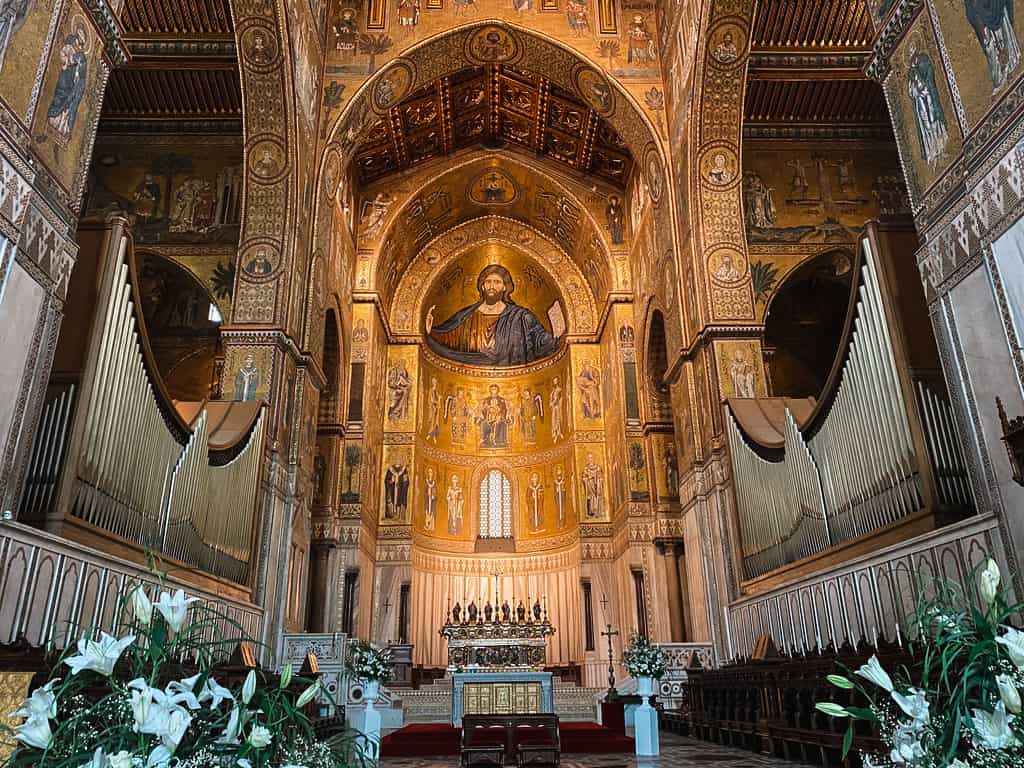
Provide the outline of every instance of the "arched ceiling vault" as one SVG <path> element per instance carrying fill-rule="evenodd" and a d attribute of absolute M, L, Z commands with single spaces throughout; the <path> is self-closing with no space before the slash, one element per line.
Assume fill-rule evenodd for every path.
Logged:
<path fill-rule="evenodd" d="M 634 160 L 627 146 L 611 126 L 596 110 L 540 74 L 510 65 L 494 64 L 469 67 L 424 85 L 393 107 L 372 126 L 367 137 L 354 152 L 354 171 L 363 186 L 397 171 L 470 146 L 505 146 L 533 156 L 543 156 L 574 171 L 590 174 L 622 191 L 628 181 Z"/>
<path fill-rule="evenodd" d="M 494 151 L 475 149 L 412 170 L 369 187 L 362 202 L 355 290 L 376 291 L 385 307 L 390 305 L 399 281 L 431 241 L 471 220 L 499 215 L 504 221 L 518 223 L 524 239 L 533 238 L 532 232 L 540 234 L 564 255 L 584 280 L 592 301 L 602 304 L 614 292 L 629 289 L 625 248 L 609 246 L 603 215 L 609 195 L 616 193 L 614 188 L 602 183 L 586 184 L 583 178 L 569 178 L 556 163 L 538 158 L 528 159 L 508 150 Z"/>
<path fill-rule="evenodd" d="M 506 71 L 543 72 L 547 82 L 568 96 L 593 110 L 614 132 L 637 163 L 642 163 L 645 175 L 658 174 L 655 184 L 664 185 L 664 164 L 653 127 L 645 113 L 634 103 L 633 98 L 614 78 L 605 75 L 601 68 L 553 39 L 502 21 L 493 20 L 472 23 L 437 35 L 410 48 L 368 79 L 342 111 L 330 130 L 328 144 L 339 151 L 343 167 L 347 169 L 357 150 L 370 136 L 382 117 L 421 88 L 469 68 L 500 69 Z"/>

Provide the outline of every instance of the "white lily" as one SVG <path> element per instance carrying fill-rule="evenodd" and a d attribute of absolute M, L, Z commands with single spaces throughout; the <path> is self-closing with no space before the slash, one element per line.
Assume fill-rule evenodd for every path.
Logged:
<path fill-rule="evenodd" d="M 129 686 L 132 690 L 130 701 L 134 721 L 133 730 L 138 733 L 157 735 L 166 730 L 168 713 L 166 708 L 157 698 L 162 692 L 147 685 L 140 677 L 139 679 L 130 681 Z"/>
<path fill-rule="evenodd" d="M 15 739 L 28 746 L 43 750 L 48 749 L 52 741 L 52 732 L 49 724 L 49 720 L 45 717 L 30 717 L 22 724 L 15 728 Z"/>
<path fill-rule="evenodd" d="M 891 694 L 892 699 L 897 703 L 904 713 L 913 719 L 913 725 L 918 728 L 926 725 L 929 721 L 929 705 L 924 691 L 911 687 L 906 695 L 894 690 Z"/>
<path fill-rule="evenodd" d="M 995 642 L 1003 646 L 1011 660 L 1018 668 L 1024 668 L 1024 632 L 1011 627 L 1004 627 L 1004 634 L 996 638 Z"/>
<path fill-rule="evenodd" d="M 20 708 L 8 716 L 12 718 L 21 718 L 44 717 L 50 719 L 55 719 L 57 714 L 56 703 L 56 698 L 52 691 L 54 684 L 59 681 L 55 679 L 48 682 L 43 686 L 33 691 L 29 698 L 24 700 Z"/>
<path fill-rule="evenodd" d="M 1001 700 L 995 707 L 993 712 L 989 712 L 976 708 L 972 710 L 972 716 L 975 735 L 987 749 L 997 750 L 1015 745 L 1017 741 L 1010 727 L 1016 716 L 1007 713 L 1005 706 Z"/>
<path fill-rule="evenodd" d="M 184 703 L 195 708 L 199 707 L 196 697 L 189 691 L 182 691 L 171 694 L 149 686 L 141 677 L 130 682 L 127 686 L 132 690 L 131 705 L 134 720 L 133 731 L 158 736 L 172 755 L 191 722 L 192 717 L 181 704 Z"/>
<path fill-rule="evenodd" d="M 199 678 L 198 674 L 194 676 L 180 681 L 172 681 L 166 686 L 165 693 L 171 703 L 178 704 L 184 704 L 191 709 L 200 709 L 200 702 L 197 695 L 192 691 Z"/>
<path fill-rule="evenodd" d="M 83 637 L 78 642 L 78 655 L 68 657 L 64 661 L 72 670 L 72 674 L 76 675 L 83 670 L 89 669 L 109 677 L 112 673 L 115 665 L 126 648 L 136 641 L 135 634 L 118 640 L 105 632 L 101 632 L 100 640 L 96 641 Z"/>
<path fill-rule="evenodd" d="M 146 768 L 168 768 L 171 759 L 173 754 L 167 747 L 162 744 L 154 748 L 148 757 L 146 763 Z"/>
<path fill-rule="evenodd" d="M 153 605 L 147 595 L 143 586 L 140 584 L 133 589 L 131 596 L 131 603 L 134 615 L 137 621 L 143 626 L 147 626 L 151 623 L 153 611 Z"/>
<path fill-rule="evenodd" d="M 855 673 L 891 693 L 893 690 L 893 684 L 890 677 L 882 667 L 876 655 L 872 655 L 868 662 L 860 667 Z"/>
<path fill-rule="evenodd" d="M 890 759 L 894 764 L 901 765 L 912 764 L 923 757 L 925 752 L 920 740 L 917 729 L 912 724 L 905 724 L 900 726 L 892 736 L 892 749 L 890 753 Z"/>
<path fill-rule="evenodd" d="M 991 605 L 995 600 L 998 594 L 1001 577 L 998 566 L 993 559 L 989 558 L 980 574 L 980 583 L 979 587 L 981 596 L 986 606 Z"/>
<path fill-rule="evenodd" d="M 954 758 L 954 760 L 949 764 L 949 768 L 970 768 L 969 764 L 958 758 Z"/>
<path fill-rule="evenodd" d="M 256 749 L 262 749 L 268 746 L 272 740 L 271 732 L 266 727 L 259 725 L 255 725 L 251 731 L 248 740 L 249 744 Z"/>
<path fill-rule="evenodd" d="M 134 763 L 132 754 L 125 750 L 121 750 L 120 752 L 109 756 L 109 768 L 133 768 Z"/>
<path fill-rule="evenodd" d="M 239 741 L 239 736 L 241 732 L 254 715 L 255 711 L 243 709 L 236 705 L 232 710 L 229 716 L 229 720 L 222 734 L 217 740 L 218 743 L 238 745 Z"/>
<path fill-rule="evenodd" d="M 199 692 L 195 694 L 199 704 L 211 701 L 210 708 L 218 709 L 224 700 L 234 701 L 234 697 L 231 691 L 217 683 L 213 677 L 208 677 Z M 177 689 L 193 692 L 200 676 L 199 674 L 186 678 L 177 683 L 172 683 L 168 686 L 169 690 L 173 685 Z"/>
<path fill-rule="evenodd" d="M 110 762 L 108 757 L 104 753 L 103 748 L 97 748 L 90 759 L 87 763 L 82 764 L 81 768 L 108 768 Z"/>
<path fill-rule="evenodd" d="M 256 687 L 256 679 L 255 670 L 251 669 L 248 674 L 244 682 L 242 692 L 242 700 L 243 704 L 248 705 L 254 695 Z"/>
<path fill-rule="evenodd" d="M 192 603 L 198 601 L 198 598 L 186 598 L 183 590 L 179 589 L 172 595 L 167 592 L 161 592 L 160 596 L 154 605 L 164 618 L 174 633 L 180 632 L 187 619 L 188 606 Z"/>
<path fill-rule="evenodd" d="M 1007 674 L 999 674 L 995 679 L 1001 699 L 1007 710 L 1015 714 L 1021 713 L 1022 703 L 1020 694 L 1012 679 Z"/>
<path fill-rule="evenodd" d="M 192 721 L 192 716 L 184 709 L 179 707 L 171 710 L 168 715 L 168 721 L 167 726 L 161 734 L 159 734 L 162 744 L 168 748 L 172 754 L 177 748 L 184 735 Z"/>

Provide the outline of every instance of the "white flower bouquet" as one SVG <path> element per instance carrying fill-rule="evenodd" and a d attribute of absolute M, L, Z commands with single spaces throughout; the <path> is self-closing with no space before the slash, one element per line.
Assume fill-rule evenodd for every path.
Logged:
<path fill-rule="evenodd" d="M 1001 576 L 995 562 L 989 559 L 977 575 L 980 604 L 976 604 L 953 586 L 939 583 L 933 590 L 934 596 L 921 598 L 910 631 L 914 656 L 921 659 L 912 672 L 905 669 L 891 677 L 875 656 L 851 674 L 827 676 L 831 684 L 865 700 L 867 706 L 846 706 L 833 702 L 818 702 L 816 709 L 833 717 L 851 719 L 842 744 L 844 759 L 853 744 L 855 719 L 874 724 L 888 752 L 880 754 L 860 753 L 866 768 L 1008 768 L 1024 765 L 1024 718 L 1020 717 L 1024 684 L 1024 633 L 1008 625 L 1011 619 L 1020 619 L 1023 605 L 1007 603 L 1007 591 L 1000 589 Z"/>
<path fill-rule="evenodd" d="M 239 626 L 213 608 L 186 597 L 182 591 L 161 591 L 153 602 L 143 585 L 137 585 L 127 598 L 124 614 L 130 617 L 114 635 L 87 631 L 73 648 L 67 648 L 57 660 L 51 680 L 33 692 L 11 716 L 24 721 L 8 733 L 17 744 L 7 763 L 8 768 L 195 768 L 344 768 L 364 762 L 347 736 L 329 744 L 316 741 L 311 725 L 302 711 L 320 692 L 319 682 L 294 678 L 290 666 L 271 685 L 254 669 L 233 686 L 217 667 L 245 637 Z M 222 637 L 229 626 L 239 630 L 236 638 Z M 227 685 L 222 685 L 213 675 L 218 674 Z M 204 639 L 221 634 L 217 641 Z"/>
<path fill-rule="evenodd" d="M 387 682 L 391 676 L 391 655 L 390 651 L 375 648 L 370 642 L 362 640 L 355 640 L 350 643 L 349 658 L 346 665 L 348 671 L 353 677 L 366 682 Z"/>
<path fill-rule="evenodd" d="M 666 660 L 664 654 L 657 646 L 652 644 L 647 636 L 639 634 L 633 634 L 630 639 L 630 644 L 623 652 L 623 663 L 630 675 L 634 677 L 647 677 L 659 679 L 666 673 Z"/>

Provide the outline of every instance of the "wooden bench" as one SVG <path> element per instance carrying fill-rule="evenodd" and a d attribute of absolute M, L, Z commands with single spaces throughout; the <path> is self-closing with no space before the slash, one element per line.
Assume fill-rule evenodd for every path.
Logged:
<path fill-rule="evenodd" d="M 558 768 L 560 761 L 560 741 L 558 717 L 552 714 L 533 715 L 467 715 L 463 716 L 461 762 L 463 767 L 515 765 L 521 768 Z"/>
<path fill-rule="evenodd" d="M 840 672 L 839 662 L 849 669 L 856 669 L 875 652 L 886 669 L 913 665 L 914 659 L 901 648 L 882 643 L 878 649 L 864 647 L 827 649 L 820 652 L 793 655 L 779 654 L 762 660 L 742 659 L 717 669 L 688 669 L 685 723 L 662 719 L 671 729 L 684 728 L 697 738 L 804 763 L 812 762 L 826 767 L 842 765 L 841 748 L 848 721 L 831 718 L 815 709 L 818 701 L 833 701 L 843 705 L 851 703 L 851 694 L 828 684 L 827 674 Z M 853 754 L 846 762 L 847 766 L 857 764 L 857 751 L 883 751 L 877 732 L 867 723 L 857 722 L 854 729 Z"/>

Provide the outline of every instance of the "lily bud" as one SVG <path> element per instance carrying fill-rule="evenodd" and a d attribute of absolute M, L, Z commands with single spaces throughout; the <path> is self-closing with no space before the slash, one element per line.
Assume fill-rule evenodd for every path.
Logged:
<path fill-rule="evenodd" d="M 287 688 L 291 680 L 293 672 L 293 668 L 291 663 L 289 663 L 284 666 L 281 673 L 279 686 L 282 690 Z"/>
<path fill-rule="evenodd" d="M 998 594 L 1001 577 L 998 566 L 993 559 L 989 558 L 984 569 L 980 572 L 980 583 L 979 587 L 981 596 L 983 601 L 986 606 L 990 606 L 995 600 Z"/>
<path fill-rule="evenodd" d="M 131 604 L 135 618 L 143 626 L 147 626 L 151 623 L 153 611 L 153 605 L 141 584 L 133 590 L 131 597 Z"/>
<path fill-rule="evenodd" d="M 296 708 L 302 708 L 307 704 L 315 697 L 319 690 L 321 682 L 317 681 L 312 684 L 301 694 L 296 702 Z"/>
<path fill-rule="evenodd" d="M 250 670 L 243 685 L 242 694 L 242 700 L 244 705 L 248 705 L 250 702 L 255 692 L 256 686 L 256 679 L 255 670 Z"/>

